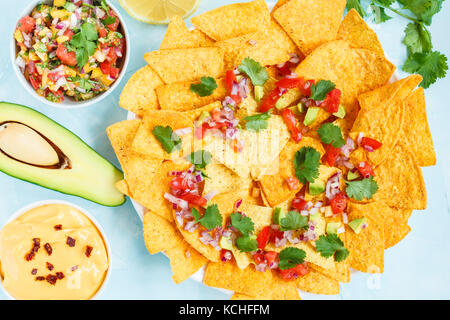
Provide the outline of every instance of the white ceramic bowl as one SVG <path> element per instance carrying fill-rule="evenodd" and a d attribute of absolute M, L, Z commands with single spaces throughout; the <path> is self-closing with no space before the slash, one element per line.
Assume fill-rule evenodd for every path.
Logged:
<path fill-rule="evenodd" d="M 16 58 L 16 43 L 13 34 L 17 24 L 13 25 L 11 30 L 9 31 L 11 36 L 10 47 L 10 57 L 14 72 L 22 85 L 29 93 L 40 101 L 50 106 L 64 109 L 68 109 L 86 107 L 99 102 L 108 96 L 119 84 L 124 76 L 129 61 L 130 53 L 130 39 L 128 30 L 124 20 L 120 13 L 114 5 L 110 1 L 106 0 L 108 5 L 117 15 L 122 26 L 126 42 L 126 48 L 122 67 L 118 78 L 108 90 L 98 95 L 91 99 L 83 101 L 77 101 L 71 100 L 66 97 L 62 103 L 54 103 L 37 94 L 29 82 L 25 78 L 24 74 L 20 70 L 15 62 Z M 30 14 L 35 7 L 40 3 L 45 2 L 50 2 L 47 0 L 32 0 L 17 19 L 17 22 L 23 17 Z"/>
<path fill-rule="evenodd" d="M 91 299 L 91 300 L 99 298 L 103 292 L 106 285 L 110 278 L 111 270 L 111 251 L 109 242 L 106 236 L 106 234 L 101 226 L 89 212 L 82 208 L 72 203 L 66 201 L 60 200 L 45 200 L 34 202 L 23 207 L 11 215 L 9 219 L 0 229 L 19 217 L 32 209 L 45 205 L 52 204 L 62 204 L 73 207 L 83 213 L 94 225 L 100 233 L 104 241 L 107 253 L 109 263 L 107 272 L 103 282 L 101 286 Z M 0 287 L 6 296 L 11 300 L 17 300 L 12 296 L 8 293 L 2 285 L 2 281 L 0 281 Z"/>

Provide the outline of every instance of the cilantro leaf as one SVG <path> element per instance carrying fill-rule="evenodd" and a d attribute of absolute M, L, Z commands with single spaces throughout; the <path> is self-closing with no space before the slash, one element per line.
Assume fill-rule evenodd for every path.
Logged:
<path fill-rule="evenodd" d="M 241 236 L 236 239 L 236 242 L 235 242 L 238 249 L 243 252 L 249 252 L 256 251 L 257 249 L 258 244 L 255 238 L 256 237 L 245 236 Z"/>
<path fill-rule="evenodd" d="M 254 231 L 254 224 L 250 218 L 241 214 L 241 213 L 236 212 L 231 214 L 231 223 L 233 227 L 242 233 L 242 235 L 247 236 Z"/>
<path fill-rule="evenodd" d="M 245 117 L 245 118 L 242 119 L 246 121 L 246 129 L 249 130 L 253 130 L 257 132 L 263 129 L 267 129 L 268 125 L 268 124 L 267 120 L 271 117 L 270 112 L 269 110 L 268 112 Z"/>
<path fill-rule="evenodd" d="M 303 147 L 298 151 L 296 152 L 294 160 L 295 175 L 300 182 L 304 184 L 308 181 L 309 182 L 313 182 L 319 175 L 320 157 L 320 153 L 312 147 Z"/>
<path fill-rule="evenodd" d="M 362 5 L 361 4 L 360 0 L 347 0 L 346 9 L 349 10 L 354 9 L 358 12 L 361 17 L 365 17 L 367 15 Z"/>
<path fill-rule="evenodd" d="M 289 211 L 284 218 L 281 219 L 280 224 L 280 230 L 282 231 L 295 230 L 304 229 L 308 229 L 308 219 L 306 216 L 302 216 L 299 212 L 295 211 Z"/>
<path fill-rule="evenodd" d="M 376 181 L 374 181 L 372 175 L 370 178 L 366 178 L 362 180 L 356 181 L 346 181 L 347 186 L 346 188 L 346 192 L 349 197 L 359 201 L 363 200 L 365 198 L 370 200 L 378 190 L 378 185 Z"/>
<path fill-rule="evenodd" d="M 409 53 L 425 53 L 430 51 L 432 47 L 431 40 L 431 36 L 428 30 L 423 27 L 423 25 L 415 23 L 409 23 L 405 30 L 405 36 L 402 42 L 407 46 Z"/>
<path fill-rule="evenodd" d="M 198 150 L 198 151 L 192 153 L 185 158 L 192 163 L 195 167 L 197 169 L 204 169 L 211 161 L 212 157 L 211 152 L 202 150 Z"/>
<path fill-rule="evenodd" d="M 94 24 L 85 22 L 81 27 L 81 32 L 85 39 L 89 41 L 94 41 L 98 39 L 98 34 Z"/>
<path fill-rule="evenodd" d="M 69 43 L 71 47 L 70 50 L 76 52 L 77 65 L 81 68 L 88 62 L 89 56 L 94 54 L 97 46 L 95 42 L 98 38 L 98 33 L 94 25 L 90 23 L 85 22 L 81 27 L 79 32 L 73 35 Z"/>
<path fill-rule="evenodd" d="M 176 134 L 175 134 L 170 126 L 162 127 L 164 126 L 155 126 L 152 131 L 152 132 L 155 137 L 161 144 L 164 149 L 167 153 L 171 153 L 180 149 L 182 145 L 182 142 L 180 137 Z"/>
<path fill-rule="evenodd" d="M 116 19 L 115 17 L 111 16 L 107 16 L 106 18 L 102 20 L 103 24 L 106 26 L 110 25 L 115 23 Z"/>
<path fill-rule="evenodd" d="M 328 234 L 327 236 L 321 235 L 315 243 L 316 247 L 316 251 L 320 253 L 322 257 L 328 258 L 334 255 L 334 260 L 338 262 L 345 260 L 350 252 L 344 247 L 344 244 L 337 234 Z"/>
<path fill-rule="evenodd" d="M 412 73 L 417 73 L 423 76 L 423 80 L 420 85 L 425 88 L 429 88 L 430 85 L 436 82 L 438 78 L 444 78 L 448 69 L 447 58 L 446 56 L 437 51 L 433 51 L 429 53 L 418 53 L 410 54 L 404 65 L 402 69 L 407 72 Z"/>
<path fill-rule="evenodd" d="M 284 249 L 279 253 L 279 263 L 278 265 L 280 270 L 284 270 L 293 268 L 297 266 L 298 265 L 303 263 L 306 256 L 306 254 L 304 250 L 293 247 L 288 247 Z"/>
<path fill-rule="evenodd" d="M 211 77 L 202 77 L 200 83 L 190 85 L 190 91 L 196 93 L 201 97 L 210 96 L 213 92 L 218 86 L 215 79 Z"/>
<path fill-rule="evenodd" d="M 241 63 L 241 65 L 237 67 L 239 71 L 247 75 L 251 80 L 254 86 L 261 86 L 265 84 L 269 77 L 265 67 L 256 61 L 250 58 L 245 58 Z"/>
<path fill-rule="evenodd" d="M 374 4 L 371 4 L 371 8 L 374 15 L 374 19 L 375 23 L 379 24 L 383 22 L 385 22 L 393 18 L 385 13 L 385 8 L 378 6 Z"/>
<path fill-rule="evenodd" d="M 324 100 L 327 96 L 328 93 L 334 89 L 335 89 L 335 84 L 332 82 L 328 80 L 321 80 L 315 84 L 314 83 L 311 87 L 311 94 L 309 98 L 316 101 L 320 101 Z"/>
<path fill-rule="evenodd" d="M 403 5 L 404 8 L 409 10 L 416 15 L 419 20 L 423 21 L 426 25 L 430 25 L 432 21 L 432 17 L 441 10 L 442 6 L 443 0 L 398 0 L 399 3 Z"/>
<path fill-rule="evenodd" d="M 321 141 L 325 144 L 331 144 L 335 148 L 341 148 L 345 143 L 344 139 L 342 135 L 341 129 L 337 126 L 331 123 L 326 123 L 321 125 L 321 126 L 317 131 L 321 139 Z"/>
<path fill-rule="evenodd" d="M 211 230 L 217 227 L 223 226 L 222 225 L 222 215 L 221 215 L 219 210 L 217 204 L 212 204 L 214 205 L 209 205 L 206 209 L 204 214 L 202 218 L 201 216 L 197 209 L 193 208 L 192 210 L 192 214 L 196 222 L 198 222 L 204 227 L 208 230 Z"/>

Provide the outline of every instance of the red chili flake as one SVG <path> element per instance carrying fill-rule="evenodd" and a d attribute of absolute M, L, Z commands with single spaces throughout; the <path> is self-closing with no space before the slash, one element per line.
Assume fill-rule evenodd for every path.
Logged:
<path fill-rule="evenodd" d="M 64 278 L 65 277 L 64 273 L 60 272 L 56 272 L 56 277 L 60 280 Z"/>
<path fill-rule="evenodd" d="M 78 265 L 76 265 L 72 267 L 71 270 L 72 272 L 78 269 Z"/>
<path fill-rule="evenodd" d="M 58 279 L 55 275 L 50 274 L 48 275 L 47 275 L 45 279 L 52 285 L 56 285 L 55 284 Z"/>
<path fill-rule="evenodd" d="M 41 276 L 38 276 L 34 279 L 37 281 L 41 281 L 45 280 L 45 277 Z"/>
<path fill-rule="evenodd" d="M 67 238 L 66 244 L 70 246 L 68 247 L 74 247 L 76 242 L 77 241 L 69 236 Z"/>
<path fill-rule="evenodd" d="M 89 258 L 91 255 L 93 248 L 92 246 L 86 246 L 86 248 L 85 255 Z"/>
<path fill-rule="evenodd" d="M 54 228 L 57 232 L 58 231 L 62 230 L 62 225 L 60 224 L 56 225 L 55 224 Z"/>
<path fill-rule="evenodd" d="M 47 262 L 46 261 L 46 266 L 49 271 L 51 271 L 55 268 L 54 267 L 51 263 Z"/>
<path fill-rule="evenodd" d="M 47 242 L 44 246 L 44 247 L 46 251 L 49 256 L 51 255 L 53 250 L 52 249 L 51 245 L 48 243 Z"/>
<path fill-rule="evenodd" d="M 32 275 L 36 275 L 38 270 L 35 268 L 33 268 L 31 272 Z"/>
<path fill-rule="evenodd" d="M 24 256 L 26 261 L 30 261 L 34 258 L 36 253 L 37 253 L 40 248 L 40 239 L 38 238 L 33 238 L 33 246 L 30 252 Z"/>

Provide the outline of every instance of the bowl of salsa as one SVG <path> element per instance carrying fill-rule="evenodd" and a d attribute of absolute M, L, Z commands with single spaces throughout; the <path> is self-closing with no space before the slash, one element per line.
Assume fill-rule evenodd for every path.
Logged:
<path fill-rule="evenodd" d="M 122 17 L 115 7 L 105 0 L 54 0 L 46 1 L 41 0 L 33 2 L 26 8 L 15 26 L 11 42 L 11 57 L 15 71 L 22 85 L 33 95 L 43 102 L 56 107 L 67 108 L 73 108 L 84 107 L 100 101 L 113 91 L 122 79 L 129 60 L 129 41 L 128 32 Z"/>

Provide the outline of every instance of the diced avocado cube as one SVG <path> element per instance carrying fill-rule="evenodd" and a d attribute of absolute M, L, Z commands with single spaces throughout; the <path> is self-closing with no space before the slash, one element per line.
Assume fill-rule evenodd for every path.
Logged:
<path fill-rule="evenodd" d="M 314 222 L 312 223 L 317 224 L 319 221 L 320 215 L 318 212 L 314 214 L 310 214 L 309 217 L 309 221 Z"/>
<path fill-rule="evenodd" d="M 220 240 L 219 244 L 221 248 L 228 250 L 232 250 L 233 248 L 232 241 L 230 237 L 222 237 Z"/>
<path fill-rule="evenodd" d="M 277 207 L 276 209 L 275 207 L 273 218 L 273 223 L 278 225 L 281 224 L 281 219 L 283 219 L 286 215 L 286 214 L 281 208 Z"/>
<path fill-rule="evenodd" d="M 199 117 L 198 120 L 200 122 L 204 122 L 202 121 L 210 117 L 210 113 L 206 111 L 202 111 L 202 112 Z"/>
<path fill-rule="evenodd" d="M 341 105 L 339 105 L 338 111 L 332 114 L 338 118 L 342 118 L 341 119 L 345 117 L 346 116 L 346 112 L 344 107 Z"/>
<path fill-rule="evenodd" d="M 350 181 L 354 180 L 360 177 L 359 173 L 356 170 L 355 172 L 349 171 L 347 175 L 347 180 Z"/>
<path fill-rule="evenodd" d="M 254 92 L 255 100 L 258 102 L 260 102 L 264 95 L 264 87 L 262 86 L 255 86 L 254 88 Z"/>
<path fill-rule="evenodd" d="M 316 119 L 320 108 L 318 107 L 309 107 L 306 113 L 303 124 L 306 126 L 308 126 L 315 122 Z"/>
<path fill-rule="evenodd" d="M 306 109 L 306 105 L 304 103 L 300 102 L 299 102 L 296 107 L 297 107 L 298 112 L 303 113 L 305 113 L 307 108 Z"/>
<path fill-rule="evenodd" d="M 337 230 L 342 226 L 340 222 L 332 222 L 327 224 L 326 231 L 327 234 L 337 234 Z"/>
<path fill-rule="evenodd" d="M 318 179 L 317 178 L 314 182 L 309 184 L 309 193 L 312 195 L 318 195 L 324 192 L 325 190 L 325 183 L 322 181 Z"/>
<path fill-rule="evenodd" d="M 350 222 L 348 224 L 356 234 L 359 234 L 363 228 L 363 226 L 366 226 L 367 224 L 367 220 L 364 216 L 363 218 L 355 219 Z"/>
<path fill-rule="evenodd" d="M 278 100 L 275 105 L 276 109 L 280 110 L 285 108 L 286 107 L 288 102 L 287 102 L 285 97 L 283 96 L 281 96 Z"/>
<path fill-rule="evenodd" d="M 242 80 L 243 76 L 241 75 L 237 75 L 236 78 L 236 80 L 238 83 Z"/>

